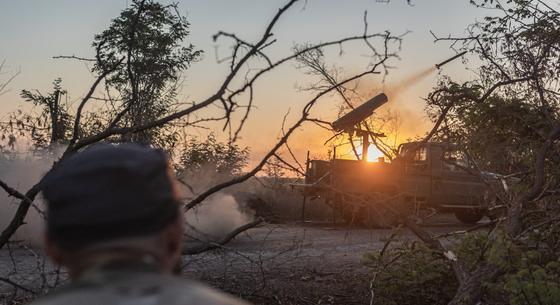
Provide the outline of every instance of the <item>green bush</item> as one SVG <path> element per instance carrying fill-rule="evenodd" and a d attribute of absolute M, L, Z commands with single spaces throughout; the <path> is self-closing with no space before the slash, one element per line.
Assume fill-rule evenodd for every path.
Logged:
<path fill-rule="evenodd" d="M 524 267 L 512 274 L 507 274 L 504 279 L 504 289 L 510 296 L 510 301 L 511 305 L 524 305 L 528 304 L 543 305 L 557 305 L 560 301 L 560 265 L 559 261 L 548 262 L 545 266 L 533 264 Z"/>
<path fill-rule="evenodd" d="M 371 267 L 377 275 L 373 284 L 373 288 L 375 295 L 375 304 L 390 305 L 429 305 L 447 304 L 453 296 L 458 284 L 449 265 L 444 257 L 420 243 L 414 242 L 404 242 L 390 249 L 382 257 L 379 252 L 369 253 L 364 256 L 364 263 Z"/>
<path fill-rule="evenodd" d="M 513 240 L 500 230 L 491 235 L 486 232 L 466 234 L 458 239 L 451 250 L 464 265 L 467 271 L 471 272 L 481 265 L 496 265 L 500 270 L 499 276 L 483 284 L 483 304 L 534 305 L 560 305 L 560 254 L 557 247 L 558 233 L 556 229 L 547 228 L 547 230 L 536 231 L 524 237 Z M 372 274 L 377 276 L 373 287 L 375 294 L 375 304 L 387 305 L 428 304 L 447 304 L 455 293 L 458 283 L 449 260 L 442 255 L 417 242 L 401 242 L 380 255 L 380 252 L 368 253 L 364 256 L 364 263 L 372 269 Z"/>

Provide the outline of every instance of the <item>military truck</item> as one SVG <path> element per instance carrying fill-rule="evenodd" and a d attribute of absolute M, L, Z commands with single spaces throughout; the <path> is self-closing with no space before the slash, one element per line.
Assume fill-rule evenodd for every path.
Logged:
<path fill-rule="evenodd" d="M 380 94 L 331 124 L 334 130 L 356 133 L 362 137 L 362 160 L 337 159 L 335 155 L 331 160 L 308 160 L 304 184 L 300 185 L 306 198 L 322 198 L 348 222 L 377 226 L 385 226 L 394 224 L 398 217 L 411 215 L 424 216 L 438 212 L 453 212 L 462 223 L 473 224 L 481 220 L 485 215 L 494 216 L 489 212 L 493 201 L 489 187 L 489 181 L 496 181 L 496 174 L 476 172 L 474 162 L 454 144 L 439 142 L 412 142 L 399 145 L 397 156 L 388 163 L 384 158 L 379 158 L 378 162 L 367 162 L 367 151 L 371 134 L 367 131 L 359 129 L 359 123 L 372 114 L 375 109 L 387 102 L 387 96 Z"/>

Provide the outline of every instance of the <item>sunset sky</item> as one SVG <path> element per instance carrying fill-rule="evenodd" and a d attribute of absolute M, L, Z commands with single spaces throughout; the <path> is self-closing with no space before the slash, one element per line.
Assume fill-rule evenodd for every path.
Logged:
<path fill-rule="evenodd" d="M 492 12 L 474 8 L 467 0 L 442 1 L 436 0 L 412 1 L 412 6 L 403 0 L 396 0 L 386 3 L 373 0 L 335 1 L 331 0 L 310 0 L 299 3 L 284 15 L 273 32 L 278 42 L 269 49 L 275 59 L 286 55 L 295 43 L 328 41 L 363 34 L 363 13 L 368 10 L 369 33 L 389 31 L 396 35 L 411 31 L 403 39 L 400 59 L 389 62 L 393 68 L 382 85 L 380 77 L 370 77 L 360 83 L 360 88 L 367 94 L 381 92 L 455 54 L 445 43 L 434 44 L 430 30 L 442 36 L 464 34 L 466 26 Z M 49 0 L 0 0 L 0 61 L 5 60 L 6 66 L 0 77 L 0 81 L 16 71 L 21 72 L 9 87 L 10 91 L 0 97 L 0 118 L 23 105 L 19 92 L 23 89 L 38 89 L 46 93 L 55 77 L 62 77 L 64 87 L 68 89 L 70 101 L 75 101 L 85 94 L 93 79 L 88 67 L 82 63 L 70 60 L 52 59 L 57 55 L 93 56 L 91 45 L 94 34 L 101 32 L 129 3 L 125 0 Z M 213 43 L 211 36 L 220 30 L 233 32 L 250 41 L 256 40 L 270 19 L 285 1 L 231 0 L 184 0 L 179 2 L 181 11 L 191 23 L 191 34 L 188 42 L 205 51 L 204 59 L 194 64 L 187 72 L 180 99 L 188 102 L 197 101 L 209 96 L 226 75 L 226 63 L 218 64 L 215 58 L 227 55 L 230 41 L 224 40 Z M 292 62 L 263 79 L 256 88 L 256 108 L 240 142 L 252 148 L 254 159 L 267 149 L 279 135 L 283 116 L 290 109 L 289 119 L 295 119 L 309 95 L 296 89 L 313 81 L 302 75 Z M 389 94 L 389 103 L 382 107 L 398 112 L 402 120 L 399 141 L 422 134 L 430 126 L 423 113 L 424 104 L 422 99 L 436 83 L 438 75 L 445 74 L 459 81 L 468 79 L 472 76 L 460 59 L 435 72 L 413 85 Z M 363 55 L 368 53 L 363 43 L 355 43 L 344 46 L 344 56 L 338 56 L 338 47 L 333 48 L 331 59 L 349 74 L 362 71 L 369 60 Z M 327 153 L 323 143 L 328 135 L 309 125 L 298 132 L 291 143 L 300 158 L 309 149 L 317 155 Z M 336 118 L 336 99 L 327 97 L 313 115 L 329 122 Z M 194 129 L 193 135 L 204 133 Z"/>

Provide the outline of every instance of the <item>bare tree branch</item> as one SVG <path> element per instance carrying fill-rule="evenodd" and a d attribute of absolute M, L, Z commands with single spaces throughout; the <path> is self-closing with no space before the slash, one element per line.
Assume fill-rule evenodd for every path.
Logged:
<path fill-rule="evenodd" d="M 182 254 L 185 255 L 194 255 L 209 251 L 220 247 L 228 243 L 238 235 L 243 232 L 255 227 L 263 222 L 263 219 L 258 219 L 239 227 L 227 234 L 221 239 L 215 242 L 207 241 L 202 244 L 195 247 L 184 247 Z"/>

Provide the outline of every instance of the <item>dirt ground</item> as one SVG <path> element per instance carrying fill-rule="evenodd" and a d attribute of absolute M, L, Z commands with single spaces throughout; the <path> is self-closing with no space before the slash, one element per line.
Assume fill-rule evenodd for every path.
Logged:
<path fill-rule="evenodd" d="M 191 278 L 195 278 L 248 300 L 256 304 L 369 304 L 370 292 L 370 271 L 362 262 L 363 254 L 369 251 L 379 250 L 393 231 L 388 230 L 350 229 L 345 226 L 328 223 L 293 223 L 291 224 L 268 225 L 253 229 L 241 235 L 224 249 L 185 258 L 184 273 Z M 453 215 L 438 215 L 426 222 L 425 227 L 434 235 L 442 234 L 467 228 L 456 220 Z M 415 239 L 412 233 L 404 230 L 401 239 Z"/>
<path fill-rule="evenodd" d="M 370 275 L 368 268 L 362 264 L 363 253 L 382 248 L 385 239 L 391 234 L 391 230 L 376 230 L 349 228 L 345 226 L 314 222 L 310 223 L 266 224 L 243 233 L 223 248 L 197 255 L 184 257 L 183 272 L 186 277 L 197 279 L 218 288 L 257 304 L 368 304 L 370 295 L 369 282 Z M 14 289 L 18 290 L 20 295 L 34 293 L 41 294 L 52 286 L 64 283 L 66 277 L 64 271 L 59 271 L 46 260 L 40 250 L 13 245 L 11 252 L 6 249 L 0 250 L 0 304 L 11 304 Z M 439 215 L 426 222 L 425 227 L 435 235 L 467 228 L 459 223 L 452 215 Z M 411 232 L 404 231 L 401 239 L 415 239 Z M 13 283 L 17 283 L 21 287 L 14 287 Z"/>

